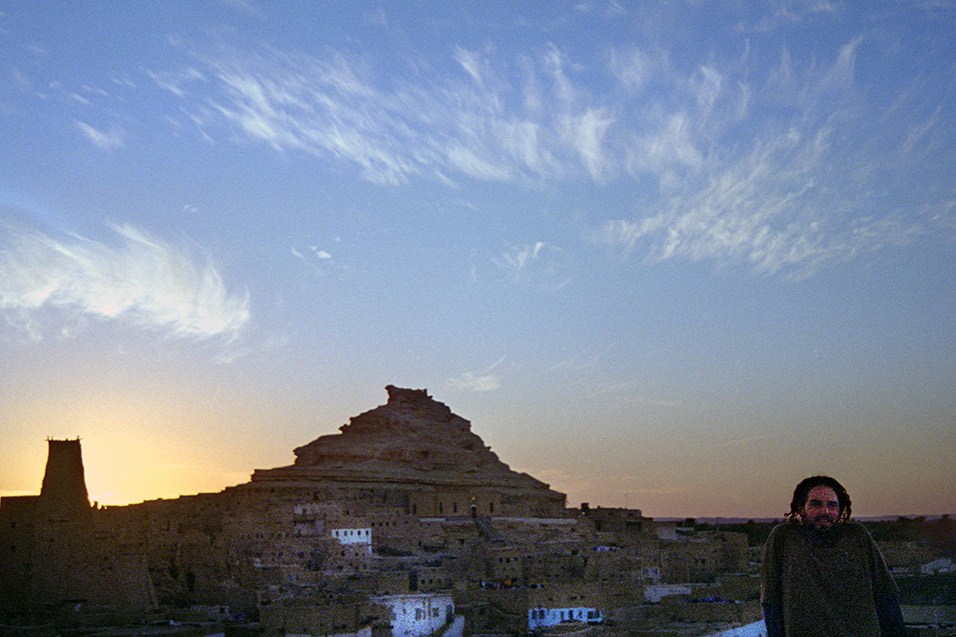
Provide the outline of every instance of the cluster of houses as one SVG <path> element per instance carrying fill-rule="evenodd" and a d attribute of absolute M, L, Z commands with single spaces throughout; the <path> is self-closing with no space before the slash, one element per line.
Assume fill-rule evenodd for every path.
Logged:
<path fill-rule="evenodd" d="M 116 613 L 117 621 L 182 608 L 218 608 L 218 621 L 254 621 L 265 635 L 409 636 L 543 632 L 577 625 L 611 633 L 673 634 L 674 626 L 683 626 L 689 634 L 759 634 L 758 551 L 743 533 L 693 529 L 644 517 L 639 510 L 595 507 L 566 508 L 564 496 L 532 477 L 511 471 L 470 429 L 470 424 L 421 391 L 389 387 L 389 403 L 355 417 L 336 434 L 322 437 L 296 451 L 296 465 L 255 472 L 249 482 L 217 492 L 117 507 L 90 506 L 86 493 L 79 440 L 51 440 L 46 476 L 39 496 L 4 497 L 0 502 L 0 610 L 7 619 L 64 608 Z M 928 568 L 952 569 L 952 562 L 939 562 Z"/>

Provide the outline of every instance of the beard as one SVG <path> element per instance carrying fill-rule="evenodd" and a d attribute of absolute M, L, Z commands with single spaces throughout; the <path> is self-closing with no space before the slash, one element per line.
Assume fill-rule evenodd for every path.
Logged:
<path fill-rule="evenodd" d="M 812 529 L 816 531 L 825 532 L 832 530 L 835 526 L 837 521 L 836 518 L 827 514 L 820 514 L 820 515 L 807 519 L 803 522 Z"/>

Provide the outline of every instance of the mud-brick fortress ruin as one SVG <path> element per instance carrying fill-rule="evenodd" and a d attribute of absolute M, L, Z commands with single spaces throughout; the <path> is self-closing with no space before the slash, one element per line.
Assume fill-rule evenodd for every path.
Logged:
<path fill-rule="evenodd" d="M 569 622 L 644 629 L 690 614 L 686 620 L 738 624 L 759 614 L 745 535 L 730 533 L 681 534 L 675 526 L 658 524 L 634 510 L 566 506 L 566 496 L 529 475 L 513 471 L 471 431 L 471 424 L 422 391 L 388 386 L 388 403 L 349 419 L 338 434 L 322 436 L 295 451 L 294 465 L 254 472 L 249 482 L 217 492 L 123 506 L 91 507 L 86 488 L 79 440 L 49 440 L 49 455 L 40 495 L 0 499 L 0 612 L 9 617 L 64 605 L 148 613 L 164 608 L 211 608 L 231 617 L 257 618 L 265 634 L 438 635 L 451 624 L 463 625 L 465 632 L 523 633 Z M 667 604 L 678 596 L 727 600 L 724 604 Z"/>

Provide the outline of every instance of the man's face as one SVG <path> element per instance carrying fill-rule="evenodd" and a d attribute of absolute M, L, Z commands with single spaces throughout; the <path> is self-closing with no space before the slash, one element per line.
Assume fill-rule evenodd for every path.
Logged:
<path fill-rule="evenodd" d="M 840 515 L 840 507 L 838 498 L 835 492 L 831 487 L 820 485 L 810 490 L 800 515 L 803 523 L 817 529 L 827 530 L 833 527 Z"/>

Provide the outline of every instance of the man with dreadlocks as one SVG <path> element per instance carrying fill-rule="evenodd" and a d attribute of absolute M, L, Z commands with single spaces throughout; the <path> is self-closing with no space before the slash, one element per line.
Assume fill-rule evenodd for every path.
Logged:
<path fill-rule="evenodd" d="M 761 600 L 768 637 L 793 636 L 898 636 L 906 634 L 897 596 L 898 590 L 874 541 L 862 525 L 850 521 L 851 505 L 848 493 L 838 481 L 828 476 L 814 476 L 801 481 L 795 489 L 786 522 L 773 529 L 765 545 L 761 577 Z"/>

